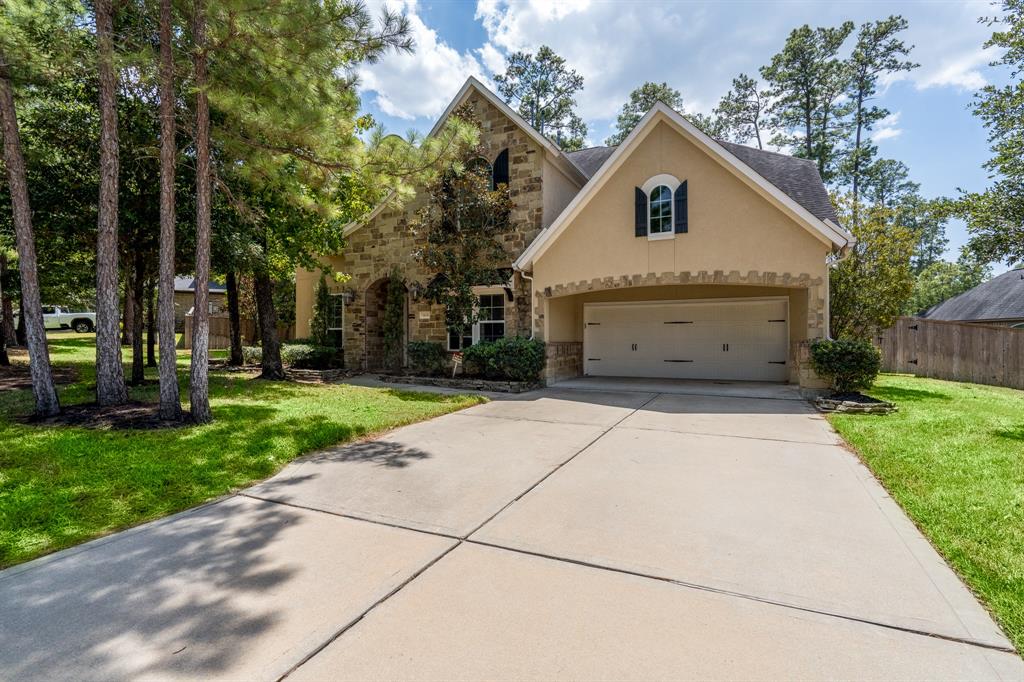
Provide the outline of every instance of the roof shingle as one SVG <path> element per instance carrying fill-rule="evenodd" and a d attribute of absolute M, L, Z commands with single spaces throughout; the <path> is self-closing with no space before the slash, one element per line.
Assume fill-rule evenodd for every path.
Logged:
<path fill-rule="evenodd" d="M 724 148 L 820 220 L 830 220 L 838 224 L 835 211 L 823 182 L 813 161 L 727 142 L 717 141 Z M 613 153 L 617 147 L 594 147 L 565 154 L 589 180 Z"/>
<path fill-rule="evenodd" d="M 1024 319 L 1024 269 L 1015 269 L 991 279 L 969 290 L 932 307 L 923 313 L 922 317 L 936 320 L 959 321 L 1010 320 Z"/>

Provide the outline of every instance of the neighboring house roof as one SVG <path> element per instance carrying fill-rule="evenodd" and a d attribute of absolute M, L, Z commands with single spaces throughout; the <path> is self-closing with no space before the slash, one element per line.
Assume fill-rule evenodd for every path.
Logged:
<path fill-rule="evenodd" d="M 659 101 L 644 117 L 622 143 L 613 150 L 602 163 L 597 164 L 600 154 L 593 148 L 579 152 L 577 167 L 597 167 L 589 181 L 548 228 L 542 231 L 515 263 L 516 269 L 529 270 L 534 263 L 558 237 L 624 161 L 658 123 L 664 121 L 708 154 L 742 181 L 758 191 L 810 232 L 840 250 L 854 242 L 853 237 L 837 224 L 832 213 L 828 213 L 818 202 L 820 193 L 828 201 L 822 182 L 814 166 L 801 161 L 792 164 L 782 160 L 792 158 L 768 152 L 774 159 L 761 158 L 766 153 L 739 145 L 724 145 L 706 135 L 681 115 L 663 103 Z M 762 171 L 775 174 L 776 181 L 791 184 L 793 191 L 809 203 L 813 210 L 763 175 Z M 800 184 L 814 182 L 822 186 L 814 191 Z"/>
<path fill-rule="evenodd" d="M 174 280 L 174 288 L 175 292 L 194 292 L 195 288 L 195 278 L 190 276 L 176 276 Z M 226 286 L 213 281 L 209 282 L 209 291 L 212 293 L 226 293 Z"/>
<path fill-rule="evenodd" d="M 961 321 L 1008 320 L 1024 319 L 1024 268 L 1013 270 L 993 278 L 971 289 L 934 306 L 921 315 L 926 318 L 937 320 Z"/>
<path fill-rule="evenodd" d="M 838 223 L 834 208 L 814 162 L 808 160 L 737 144 L 715 140 L 720 145 L 818 218 Z M 593 176 L 615 151 L 616 147 L 595 147 L 567 153 L 568 158 L 589 178 Z"/>
<path fill-rule="evenodd" d="M 546 150 L 555 165 L 581 188 L 590 177 L 580 170 L 556 144 L 536 130 L 498 96 L 474 77 L 470 76 L 466 81 L 438 119 L 427 136 L 434 136 L 440 132 L 445 122 L 457 106 L 461 104 L 472 90 L 477 92 L 520 128 L 541 147 Z M 394 194 L 393 191 L 362 220 L 348 224 L 344 229 L 344 235 L 349 235 L 367 224 L 389 205 Z"/>

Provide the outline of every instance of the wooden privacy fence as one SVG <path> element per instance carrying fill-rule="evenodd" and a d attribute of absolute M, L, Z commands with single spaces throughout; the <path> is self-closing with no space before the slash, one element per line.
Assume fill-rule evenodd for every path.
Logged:
<path fill-rule="evenodd" d="M 230 323 L 227 315 L 210 315 L 209 320 L 209 346 L 210 350 L 230 348 Z M 240 322 L 242 341 L 243 345 L 258 345 L 258 331 L 254 320 L 243 317 Z M 193 315 L 186 315 L 182 337 L 178 344 L 178 348 L 191 349 Z M 278 325 L 278 336 L 280 341 L 290 340 L 294 338 L 295 326 Z"/>
<path fill-rule="evenodd" d="M 1024 389 L 1024 330 L 1000 326 L 929 320 L 921 318 L 901 317 L 896 323 L 877 338 L 882 353 L 883 370 L 941 379 L 1002 386 Z"/>

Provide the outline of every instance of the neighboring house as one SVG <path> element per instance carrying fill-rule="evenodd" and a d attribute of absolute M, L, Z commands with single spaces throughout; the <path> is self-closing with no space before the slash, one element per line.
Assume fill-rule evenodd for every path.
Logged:
<path fill-rule="evenodd" d="M 814 376 L 798 367 L 800 343 L 828 333 L 828 256 L 842 252 L 853 239 L 837 224 L 834 210 L 813 162 L 713 140 L 662 103 L 650 111 L 621 145 L 565 153 L 531 127 L 491 91 L 471 77 L 434 127 L 437 131 L 454 108 L 469 100 L 477 112 L 495 177 L 508 178 L 516 229 L 506 240 L 510 274 L 506 286 L 478 290 L 482 321 L 459 336 L 446 333 L 443 309 L 419 295 L 431 276 L 414 257 L 419 237 L 407 228 L 408 217 L 422 204 L 418 198 L 402 209 L 379 207 L 363 223 L 347 226 L 345 251 L 328 259 L 330 268 L 352 276 L 344 285 L 333 284 L 332 326 L 341 330 L 347 366 L 373 369 L 383 364 L 382 322 L 386 276 L 395 269 L 408 281 L 406 340 L 440 341 L 451 351 L 497 336 L 532 335 L 547 342 L 547 380 L 590 375 L 811 382 Z M 318 273 L 299 271 L 296 284 L 297 336 L 308 337 Z"/>
<path fill-rule="evenodd" d="M 925 311 L 921 316 L 933 320 L 954 321 L 1012 326 L 1024 326 L 1024 268 L 1012 270 L 989 280 L 969 290 L 951 298 Z"/>
<path fill-rule="evenodd" d="M 195 278 L 188 276 L 176 276 L 174 282 L 175 329 L 179 332 L 183 330 L 185 317 L 193 308 L 194 304 L 195 286 L 194 288 Z M 226 293 L 226 286 L 210 281 L 209 286 L 209 314 L 217 314 L 227 310 Z"/>

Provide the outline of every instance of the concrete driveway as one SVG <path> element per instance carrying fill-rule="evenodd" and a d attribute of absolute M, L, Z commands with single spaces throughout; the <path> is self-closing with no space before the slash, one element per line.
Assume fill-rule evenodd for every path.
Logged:
<path fill-rule="evenodd" d="M 238 496 L 0 573 L 0 679 L 216 678 L 247 679 L 500 679 L 863 678 L 1024 679 L 1024 665 L 989 616 L 820 416 L 781 388 L 593 381 L 507 398 L 306 458 Z"/>

